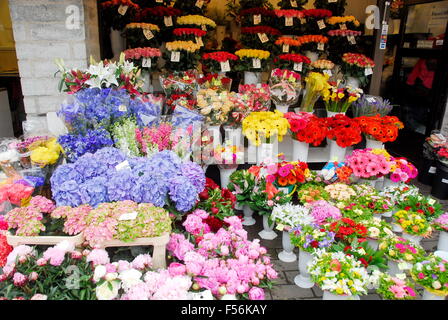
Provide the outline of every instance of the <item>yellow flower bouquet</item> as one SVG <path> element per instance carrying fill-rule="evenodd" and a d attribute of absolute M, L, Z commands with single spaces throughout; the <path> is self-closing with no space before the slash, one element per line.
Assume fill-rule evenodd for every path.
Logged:
<path fill-rule="evenodd" d="M 403 230 L 404 233 L 414 236 L 420 237 L 424 237 L 426 238 L 431 236 L 432 230 L 431 224 L 426 220 L 424 216 L 416 213 L 404 210 L 400 210 L 394 214 L 393 218 L 400 226 Z"/>
<path fill-rule="evenodd" d="M 165 68 L 170 71 L 184 71 L 191 70 L 196 68 L 199 62 L 200 58 L 199 50 L 202 49 L 200 45 L 192 41 L 175 41 L 171 42 L 167 42 L 166 45 L 167 52 L 163 53 L 163 57 L 166 61 Z"/>
<path fill-rule="evenodd" d="M 327 74 L 322 74 L 315 72 L 310 72 L 305 79 L 306 85 L 306 92 L 303 98 L 301 106 L 301 111 L 307 112 L 311 112 L 314 110 L 314 106 L 317 101 L 323 94 L 329 90 L 330 86 L 328 83 L 329 75 Z"/>
<path fill-rule="evenodd" d="M 56 138 L 50 138 L 50 139 L 37 142 L 30 146 L 28 150 L 31 150 L 30 158 L 32 163 L 37 165 L 43 168 L 47 166 L 56 164 L 60 158 L 61 154 L 63 150 L 61 146 L 57 142 Z"/>
<path fill-rule="evenodd" d="M 240 58 L 235 69 L 238 71 L 242 71 L 261 72 L 267 68 L 270 56 L 270 52 L 269 51 L 254 49 L 242 49 L 235 52 L 236 55 Z"/>
<path fill-rule="evenodd" d="M 337 84 L 332 83 L 328 89 L 323 91 L 323 99 L 325 103 L 327 111 L 332 112 L 339 112 L 344 113 L 348 110 L 352 103 L 358 100 L 363 92 L 363 90 L 358 88 L 353 88 L 349 86 L 345 87 L 340 87 L 338 82 Z"/>
<path fill-rule="evenodd" d="M 243 133 L 247 138 L 250 142 L 256 146 L 260 146 L 264 137 L 267 143 L 272 143 L 272 139 L 278 136 L 278 140 L 281 142 L 288 131 L 290 127 L 288 120 L 284 118 L 284 114 L 278 111 L 272 112 L 253 112 L 247 117 L 243 120 Z"/>
<path fill-rule="evenodd" d="M 148 47 L 152 47 L 156 48 L 160 46 L 160 28 L 156 25 L 148 23 L 131 23 L 126 25 L 125 32 L 126 38 L 130 47 L 135 48 L 141 47 L 143 48 Z"/>
<path fill-rule="evenodd" d="M 182 16 L 177 18 L 177 24 L 182 26 L 183 27 L 190 26 L 195 28 L 199 27 L 203 29 L 205 31 L 207 31 L 207 28 L 213 29 L 216 28 L 216 23 L 212 20 L 206 17 L 199 15 L 185 15 L 187 16 Z"/>

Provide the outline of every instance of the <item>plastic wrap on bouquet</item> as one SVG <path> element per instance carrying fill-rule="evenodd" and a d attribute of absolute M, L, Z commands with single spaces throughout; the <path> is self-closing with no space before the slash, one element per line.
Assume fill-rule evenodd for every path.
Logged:
<path fill-rule="evenodd" d="M 196 70 L 189 70 L 191 71 L 179 72 L 175 72 L 165 73 L 160 75 L 160 79 L 161 85 L 167 97 L 178 94 L 186 94 L 190 96 L 195 97 L 198 90 L 198 74 Z"/>
<path fill-rule="evenodd" d="M 287 113 L 290 106 L 297 102 L 300 94 L 300 88 L 295 88 L 290 84 L 286 82 L 281 82 L 270 87 L 272 101 L 274 102 L 278 110 L 283 113 Z"/>
<path fill-rule="evenodd" d="M 130 101 L 130 108 L 132 112 L 136 117 L 138 125 L 141 127 L 146 127 L 151 126 L 159 122 L 162 114 L 163 98 L 152 95 L 147 95 L 140 98 L 136 98 Z"/>
<path fill-rule="evenodd" d="M 209 89 L 221 91 L 231 91 L 232 81 L 232 79 L 225 76 L 226 75 L 220 74 L 208 74 L 208 75 L 200 77 L 198 80 L 199 88 L 202 89 Z"/>
<path fill-rule="evenodd" d="M 265 84 L 252 84 L 248 85 L 239 85 L 239 93 L 247 97 L 244 98 L 252 102 L 249 108 L 251 112 L 269 111 L 271 105 L 271 101 L 270 90 L 269 85 Z"/>
<path fill-rule="evenodd" d="M 178 105 L 175 109 L 172 115 L 172 122 L 173 126 L 181 128 L 186 128 L 190 126 L 196 127 L 194 128 L 200 127 L 204 120 L 204 117 L 197 112 L 184 107 Z"/>

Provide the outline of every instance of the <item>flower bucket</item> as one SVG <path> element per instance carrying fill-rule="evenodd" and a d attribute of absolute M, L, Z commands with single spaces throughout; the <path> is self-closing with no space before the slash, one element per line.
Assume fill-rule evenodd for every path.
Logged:
<path fill-rule="evenodd" d="M 222 189 L 227 188 L 228 185 L 230 181 L 230 176 L 235 172 L 238 167 L 238 165 L 234 166 L 230 168 L 226 168 L 220 165 L 219 166 L 221 186 Z"/>
<path fill-rule="evenodd" d="M 257 149 L 257 164 L 260 164 L 266 160 L 266 159 L 270 159 L 275 160 L 275 154 L 276 154 L 274 150 L 275 149 L 275 145 L 271 143 L 262 143 Z"/>
<path fill-rule="evenodd" d="M 445 296 L 443 295 L 437 295 L 428 291 L 429 290 L 425 289 L 422 296 L 422 300 L 445 300 Z"/>
<path fill-rule="evenodd" d="M 293 140 L 293 161 L 307 162 L 308 158 L 309 150 L 309 144 L 295 140 Z"/>
<path fill-rule="evenodd" d="M 446 261 L 448 261 L 448 251 L 441 251 L 437 250 L 439 251 L 434 252 L 434 256 L 438 257 Z"/>
<path fill-rule="evenodd" d="M 276 110 L 277 110 L 285 114 L 288 113 L 289 107 L 289 105 L 283 104 L 276 104 Z"/>
<path fill-rule="evenodd" d="M 220 130 L 220 126 L 218 125 L 211 125 L 207 126 L 207 131 L 209 131 L 210 136 L 213 137 L 213 145 L 214 149 L 221 145 L 222 141 L 221 131 Z"/>
<path fill-rule="evenodd" d="M 151 74 L 149 71 L 145 70 L 146 71 L 142 71 L 142 77 L 144 81 L 142 88 L 143 91 L 149 93 L 153 92 L 153 88 L 151 78 Z"/>
<path fill-rule="evenodd" d="M 259 233 L 260 238 L 264 239 L 265 240 L 274 240 L 278 236 L 276 232 L 272 229 L 274 229 L 275 222 L 272 223 L 272 225 L 269 225 L 268 218 L 269 220 L 269 216 L 267 215 L 263 215 L 263 227 L 264 229 L 260 232 Z"/>
<path fill-rule="evenodd" d="M 8 232 L 6 235 L 7 243 L 13 247 L 16 247 L 22 245 L 40 245 L 53 246 L 58 244 L 63 241 L 67 241 L 74 244 L 77 247 L 81 247 L 84 242 L 84 236 L 81 234 L 74 236 L 43 236 L 27 237 L 17 236 L 13 235 Z"/>
<path fill-rule="evenodd" d="M 402 236 L 403 238 L 412 242 L 417 245 L 420 245 L 421 241 L 424 238 L 421 236 L 411 235 L 404 232 L 403 232 Z"/>
<path fill-rule="evenodd" d="M 403 231 L 402 227 L 399 225 L 395 223 L 390 224 L 392 225 L 392 231 L 396 233 L 402 233 Z"/>
<path fill-rule="evenodd" d="M 329 161 L 342 161 L 345 159 L 346 153 L 346 148 L 341 148 L 341 147 L 337 145 L 336 141 L 330 140 L 330 157 Z"/>
<path fill-rule="evenodd" d="M 367 138 L 366 139 L 366 149 L 384 149 L 384 143 L 383 143 L 379 141 Z"/>
<path fill-rule="evenodd" d="M 369 246 L 375 250 L 378 250 L 379 245 L 378 240 L 370 239 L 367 241 Z"/>
<path fill-rule="evenodd" d="M 254 212 L 248 205 L 244 205 L 243 209 L 244 215 L 244 221 L 241 223 L 245 226 L 251 226 L 256 224 L 256 220 L 253 218 L 253 214 Z"/>
<path fill-rule="evenodd" d="M 396 186 L 400 183 L 394 182 L 389 178 L 385 177 L 384 180 L 383 189 L 385 189 L 392 186 Z"/>
<path fill-rule="evenodd" d="M 448 252 L 448 232 L 442 231 L 439 233 L 439 237 L 437 249 L 439 251 L 443 251 Z"/>
<path fill-rule="evenodd" d="M 283 251 L 278 254 L 278 257 L 281 261 L 289 263 L 296 261 L 297 258 L 293 251 L 294 250 L 294 246 L 292 245 L 288 231 L 283 231 L 282 237 L 282 241 Z"/>
<path fill-rule="evenodd" d="M 337 115 L 345 115 L 345 113 L 343 112 L 339 112 L 327 111 L 327 116 L 328 118 L 333 117 Z"/>
<path fill-rule="evenodd" d="M 393 216 L 394 212 L 393 211 L 389 211 L 382 214 L 383 219 L 384 218 L 391 218 Z"/>
<path fill-rule="evenodd" d="M 347 77 L 346 81 L 346 85 L 351 87 L 355 89 L 358 88 L 360 88 L 360 80 L 357 78 L 351 77 Z"/>
<path fill-rule="evenodd" d="M 356 295 L 350 296 L 344 295 L 340 295 L 334 294 L 328 291 L 324 291 L 323 295 L 322 300 L 360 300 L 360 297 Z"/>
<path fill-rule="evenodd" d="M 245 71 L 244 74 L 244 84 L 248 85 L 251 84 L 261 84 L 262 82 L 262 73 L 260 72 L 253 72 Z"/>
<path fill-rule="evenodd" d="M 235 206 L 235 210 L 239 211 L 243 211 L 244 206 L 242 205 L 238 202 L 236 202 Z"/>
<path fill-rule="evenodd" d="M 170 235 L 171 234 L 167 233 L 159 237 L 149 238 L 138 238 L 131 242 L 125 242 L 118 240 L 111 240 L 102 242 L 99 248 L 105 249 L 111 247 L 123 247 L 146 246 L 153 246 L 153 253 L 152 257 L 153 265 L 154 269 L 166 269 L 166 246 L 170 239 Z"/>
<path fill-rule="evenodd" d="M 439 199 L 440 200 L 448 200 L 448 167 L 439 162 L 437 162 L 437 167 L 435 175 L 433 179 L 431 194 L 433 196 Z"/>
<path fill-rule="evenodd" d="M 375 189 L 379 191 L 383 191 L 384 187 L 384 183 L 385 179 L 384 178 L 380 178 L 376 180 L 375 185 Z"/>
<path fill-rule="evenodd" d="M 294 279 L 295 284 L 301 288 L 309 289 L 313 287 L 314 283 L 311 278 L 310 274 L 309 274 L 307 269 L 312 260 L 312 255 L 304 250 L 300 249 L 299 254 L 299 259 L 298 263 L 299 273 Z"/>

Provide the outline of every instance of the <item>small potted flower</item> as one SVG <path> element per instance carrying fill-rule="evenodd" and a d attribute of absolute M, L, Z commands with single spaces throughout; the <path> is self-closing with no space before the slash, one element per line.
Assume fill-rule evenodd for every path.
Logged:
<path fill-rule="evenodd" d="M 448 261 L 440 257 L 433 255 L 424 258 L 420 258 L 414 265 L 411 271 L 411 275 L 414 281 L 425 289 L 422 299 L 425 300 L 445 300 L 448 295 Z"/>
<path fill-rule="evenodd" d="M 342 203 L 344 202 L 337 204 L 337 207 L 340 208 L 341 212 L 344 217 L 349 218 L 356 221 L 363 221 L 368 220 L 374 217 L 372 210 L 370 209 L 366 206 L 362 204 L 353 202 L 351 203 Z"/>
<path fill-rule="evenodd" d="M 316 223 L 322 226 L 339 220 L 343 217 L 342 216 L 340 209 L 332 205 L 328 202 L 324 200 L 320 200 L 305 205 L 311 208 L 310 214 L 314 217 Z"/>
<path fill-rule="evenodd" d="M 387 159 L 381 152 L 377 152 L 371 149 L 359 149 L 354 151 L 350 156 L 347 156 L 346 161 L 349 166 L 353 171 L 354 176 L 360 178 L 360 183 L 368 183 L 375 187 L 375 181 L 380 177 L 386 175 L 390 172 L 391 168 L 391 163 Z"/>
<path fill-rule="evenodd" d="M 439 238 L 437 250 L 442 251 L 448 252 L 448 213 L 445 213 L 433 221 L 433 226 L 435 229 L 440 231 L 439 236 Z"/>
<path fill-rule="evenodd" d="M 390 228 L 389 224 L 380 218 L 376 217 L 371 218 L 366 220 L 360 220 L 360 223 L 364 225 L 367 229 L 367 237 L 370 248 L 371 246 L 375 250 L 377 250 L 379 246 L 379 241 L 388 237 L 394 236 L 393 232 Z"/>
<path fill-rule="evenodd" d="M 411 180 L 416 178 L 418 174 L 418 171 L 414 165 L 404 158 L 392 158 L 392 162 L 391 171 L 386 177 L 384 183 L 384 188 L 398 183 L 409 183 Z"/>
<path fill-rule="evenodd" d="M 338 114 L 345 114 L 348 110 L 353 102 L 357 101 L 361 96 L 363 92 L 362 89 L 356 88 L 346 87 L 342 87 L 334 83 L 330 83 L 331 86 L 328 91 L 326 91 L 323 97 L 327 112 L 329 118 Z"/>
<path fill-rule="evenodd" d="M 230 177 L 230 181 L 228 185 L 229 190 L 235 194 L 238 204 L 242 208 L 244 212 L 244 216 L 243 225 L 247 226 L 251 226 L 256 223 L 255 219 L 252 217 L 253 211 L 248 204 L 250 201 L 250 197 L 255 187 L 255 175 L 251 173 L 251 170 L 238 170 L 233 173 Z"/>
<path fill-rule="evenodd" d="M 291 229 L 299 225 L 306 225 L 310 224 L 314 222 L 314 218 L 310 215 L 309 208 L 304 207 L 299 205 L 294 205 L 290 203 L 282 205 L 277 205 L 273 210 L 271 216 L 271 220 L 275 221 L 276 225 L 277 225 L 276 229 L 283 232 L 282 241 L 283 251 L 278 254 L 279 259 L 284 262 L 294 262 L 297 258 L 293 251 L 294 246 L 291 242 L 290 235 Z"/>
<path fill-rule="evenodd" d="M 357 198 L 357 202 L 362 205 L 371 210 L 372 214 L 380 216 L 381 215 L 382 216 L 386 213 L 390 211 L 392 207 L 390 202 L 387 198 L 377 194 L 378 193 L 373 193 L 370 195 L 361 196 Z"/>
<path fill-rule="evenodd" d="M 362 265 L 360 261 L 357 261 L 354 257 L 349 256 L 342 252 L 328 252 L 324 250 L 320 250 L 315 254 L 315 258 L 311 263 L 308 268 L 310 274 L 314 282 L 324 291 L 323 300 L 360 300 L 359 295 L 367 295 L 367 288 L 369 281 L 369 276 L 367 270 Z"/>
<path fill-rule="evenodd" d="M 418 258 L 425 255 L 424 249 L 419 245 L 417 245 L 410 241 L 400 237 L 388 237 L 379 243 L 379 250 L 382 250 L 388 259 L 388 265 L 389 269 L 388 273 L 393 276 L 402 273 L 406 270 L 410 270 Z"/>
<path fill-rule="evenodd" d="M 353 240 L 357 240 L 359 244 L 360 243 L 367 241 L 368 230 L 364 224 L 360 223 L 348 218 L 343 218 L 339 220 L 332 222 L 329 227 L 329 231 L 335 232 L 336 236 L 334 237 L 339 241 L 341 241 L 347 244 L 352 243 Z"/>
<path fill-rule="evenodd" d="M 300 248 L 299 255 L 299 274 L 295 277 L 294 281 L 297 286 L 308 289 L 314 286 L 314 282 L 311 278 L 308 268 L 313 259 L 312 254 L 316 252 L 319 249 L 328 249 L 335 243 L 335 234 L 332 232 L 312 222 L 310 223 L 298 225 L 290 231 L 290 238 L 293 245 Z"/>
<path fill-rule="evenodd" d="M 394 277 L 388 274 L 384 273 L 380 277 L 378 287 L 376 291 L 381 297 L 384 300 L 415 300 L 417 295 L 412 283 L 412 282 L 407 279 L 405 274 L 400 274 Z"/>
<path fill-rule="evenodd" d="M 398 207 L 402 210 L 411 211 L 424 216 L 427 221 L 431 222 L 438 218 L 438 217 L 444 213 L 443 208 L 441 204 L 434 198 L 425 196 L 421 194 L 416 195 L 418 196 L 412 196 L 408 197 L 405 201 L 401 202 Z"/>
<path fill-rule="evenodd" d="M 325 191 L 329 193 L 331 199 L 335 201 L 349 201 L 354 197 L 356 196 L 356 193 L 353 188 L 345 184 L 341 183 L 335 183 L 329 185 L 325 187 Z"/>
<path fill-rule="evenodd" d="M 242 49 L 235 52 L 235 53 L 240 59 L 236 66 L 236 71 L 244 71 L 244 85 L 257 84 L 261 84 L 261 78 L 262 72 L 267 69 L 270 55 L 269 51 L 253 49 Z"/>
<path fill-rule="evenodd" d="M 274 184 L 275 187 L 282 191 L 286 194 L 291 195 L 296 191 L 297 185 L 305 183 L 310 176 L 310 171 L 307 164 L 302 162 L 298 163 L 292 162 L 292 163 L 283 161 L 283 162 L 269 164 L 265 166 L 266 172 L 267 170 L 266 179 L 267 181 Z"/>
<path fill-rule="evenodd" d="M 432 228 L 430 223 L 420 214 L 415 213 L 411 211 L 401 210 L 392 215 L 396 222 L 403 230 L 403 238 L 411 241 L 419 245 L 422 239 L 430 237 L 432 233 Z"/>
<path fill-rule="evenodd" d="M 299 189 L 297 193 L 298 193 L 298 198 L 299 200 L 302 204 L 313 203 L 317 201 L 323 200 L 327 200 L 329 199 L 329 195 L 327 191 L 325 191 L 324 187 L 321 186 L 312 182 L 308 182 L 310 183 L 303 184 Z"/>

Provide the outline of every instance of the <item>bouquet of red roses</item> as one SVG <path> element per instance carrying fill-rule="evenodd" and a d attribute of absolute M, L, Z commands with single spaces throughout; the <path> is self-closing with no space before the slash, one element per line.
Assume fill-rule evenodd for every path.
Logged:
<path fill-rule="evenodd" d="M 236 197 L 230 190 L 226 189 L 222 189 L 212 180 L 206 177 L 206 184 L 205 188 L 199 195 L 200 200 L 198 203 L 196 208 L 206 211 L 213 216 L 223 221 L 225 217 L 234 216 L 234 210 L 236 202 Z"/>
<path fill-rule="evenodd" d="M 357 144 L 362 141 L 361 129 L 358 122 L 342 114 L 339 114 L 335 116 L 326 119 L 327 129 L 328 129 L 327 136 L 330 139 L 336 141 L 338 146 L 342 148 L 346 148 Z"/>
<path fill-rule="evenodd" d="M 238 56 L 228 52 L 222 51 L 206 53 L 202 56 L 202 63 L 206 66 L 208 71 L 213 73 L 226 72 L 231 72 L 233 65 L 233 61 L 239 60 Z"/>
<path fill-rule="evenodd" d="M 288 121 L 290 125 L 290 130 L 293 139 L 302 142 L 310 144 L 316 146 L 320 145 L 327 135 L 327 129 L 325 125 L 325 120 L 317 117 L 313 114 L 304 112 L 297 113 L 286 113 L 284 116 Z"/>

